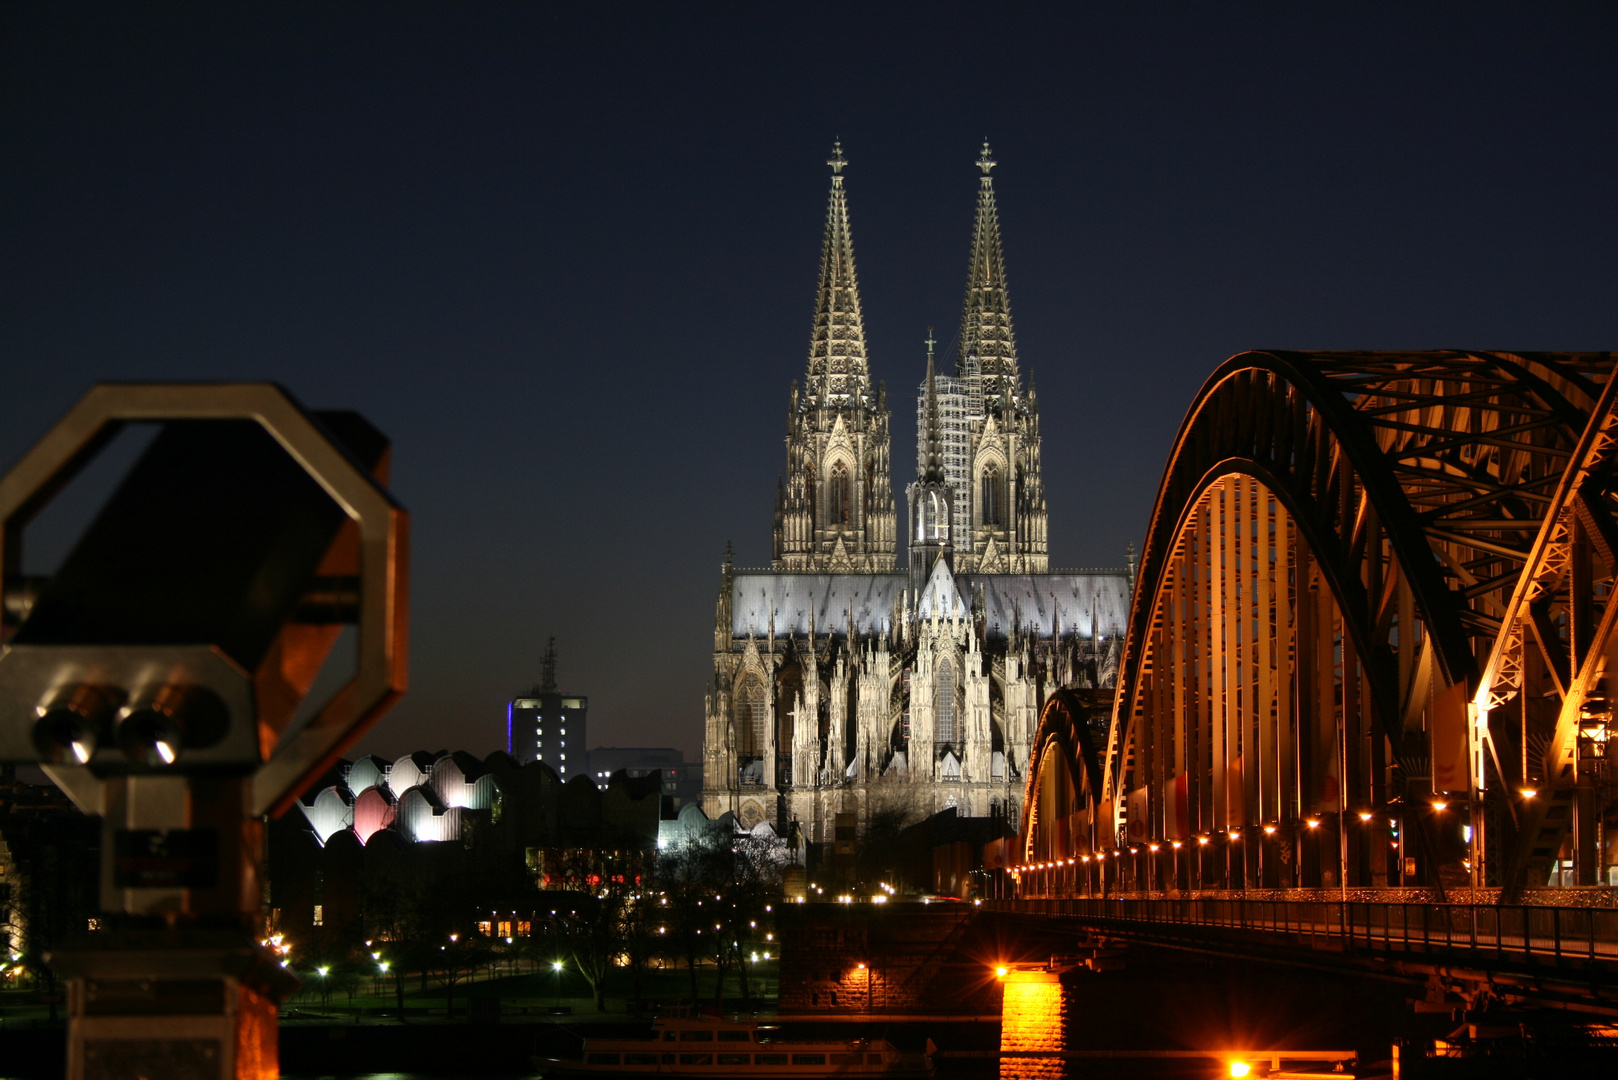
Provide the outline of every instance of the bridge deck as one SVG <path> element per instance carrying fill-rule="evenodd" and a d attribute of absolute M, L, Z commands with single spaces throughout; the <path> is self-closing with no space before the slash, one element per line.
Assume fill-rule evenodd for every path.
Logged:
<path fill-rule="evenodd" d="M 1606 908 L 1325 899 L 1281 900 L 1197 896 L 1193 897 L 1038 898 L 992 901 L 992 907 L 1005 912 L 1068 918 L 1120 927 L 1203 928 L 1237 931 L 1308 949 L 1330 948 L 1387 954 L 1466 954 L 1469 962 L 1481 965 L 1543 965 L 1618 970 L 1618 909 Z"/>

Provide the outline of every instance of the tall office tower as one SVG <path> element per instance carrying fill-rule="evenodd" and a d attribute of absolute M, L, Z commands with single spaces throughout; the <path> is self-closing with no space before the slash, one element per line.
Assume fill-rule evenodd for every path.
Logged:
<path fill-rule="evenodd" d="M 587 697 L 562 694 L 557 687 L 555 639 L 551 637 L 545 656 L 542 682 L 526 695 L 515 698 L 508 705 L 508 752 L 521 763 L 540 761 L 550 765 L 562 780 L 587 773 Z"/>

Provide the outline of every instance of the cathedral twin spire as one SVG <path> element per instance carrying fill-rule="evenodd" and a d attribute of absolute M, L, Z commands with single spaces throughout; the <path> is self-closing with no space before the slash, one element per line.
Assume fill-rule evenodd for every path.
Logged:
<path fill-rule="evenodd" d="M 987 140 L 977 161 L 981 173 L 966 292 L 963 308 L 957 375 L 963 373 L 973 358 L 983 378 L 985 392 L 998 393 L 1003 389 L 1018 390 L 1019 384 L 1017 356 L 1004 269 L 1000 230 L 991 174 L 995 164 Z"/>
<path fill-rule="evenodd" d="M 847 163 L 838 141 L 827 164 L 833 169 L 814 321 L 811 338 L 806 390 L 811 396 L 830 401 L 868 393 L 869 381 L 864 332 L 843 173 Z"/>
<path fill-rule="evenodd" d="M 786 475 L 778 494 L 774 530 L 774 568 L 789 570 L 880 572 L 892 570 L 896 562 L 896 520 L 889 467 L 888 410 L 883 390 L 871 393 L 863 323 L 843 175 L 847 162 L 838 142 L 831 157 L 832 178 L 806 381 L 801 396 L 794 386 L 789 417 Z"/>
<path fill-rule="evenodd" d="M 995 164 L 986 141 L 977 162 L 981 175 L 955 377 L 941 378 L 934 372 L 931 339 L 921 421 L 919 483 L 929 486 L 929 524 L 922 529 L 930 554 L 956 548 L 965 555 L 967 568 L 1043 570 L 1044 530 L 1043 497 L 1039 483 L 1037 419 L 1021 392 L 991 172 Z M 806 379 L 802 394 L 793 391 L 787 442 L 787 471 L 776 501 L 773 566 L 779 570 L 884 572 L 895 567 L 897 535 L 889 466 L 888 411 L 883 390 L 872 394 L 844 178 L 847 161 L 838 142 L 828 162 L 832 175 Z M 1020 556 L 1031 553 L 1029 526 L 1038 532 L 1039 557 L 1032 562 Z M 949 397 L 949 432 L 942 431 L 941 400 Z M 984 429 L 985 397 L 999 419 Z M 921 541 L 913 510 L 910 543 Z M 956 447 L 946 467 L 945 441 Z M 975 460 L 981 456 L 989 472 L 983 475 Z"/>

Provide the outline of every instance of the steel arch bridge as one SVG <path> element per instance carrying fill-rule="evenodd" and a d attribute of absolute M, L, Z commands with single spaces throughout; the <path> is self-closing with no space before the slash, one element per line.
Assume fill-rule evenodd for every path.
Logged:
<path fill-rule="evenodd" d="M 1443 901 L 1447 890 L 1499 887 L 1502 900 L 1550 883 L 1598 885 L 1618 856 L 1606 829 L 1605 725 L 1612 717 L 1606 663 L 1618 657 L 1618 605 L 1608 604 L 1618 570 L 1618 353 L 1256 352 L 1227 360 L 1199 391 L 1171 449 L 1143 550 L 1112 713 L 1103 742 L 1078 698 L 1057 693 L 1043 709 L 1026 795 L 1017 876 L 1023 896 L 1220 889 L 1417 888 Z"/>

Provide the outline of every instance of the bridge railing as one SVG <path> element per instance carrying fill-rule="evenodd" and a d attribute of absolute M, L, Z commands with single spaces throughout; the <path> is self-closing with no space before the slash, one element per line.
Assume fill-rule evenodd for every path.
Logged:
<path fill-rule="evenodd" d="M 1197 897 L 1150 899 L 1110 898 L 1027 899 L 991 902 L 1001 910 L 1117 923 L 1170 926 L 1201 926 L 1309 939 L 1325 938 L 1352 948 L 1391 952 L 1482 952 L 1504 962 L 1618 962 L 1618 909 L 1487 904 L 1309 900 L 1265 900 Z"/>

